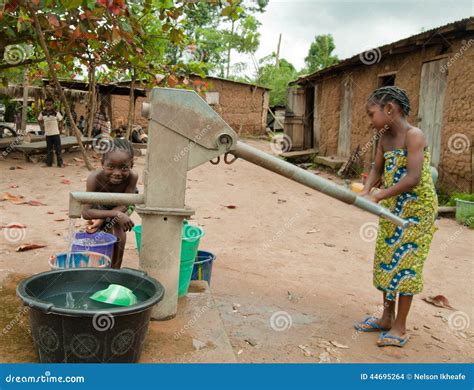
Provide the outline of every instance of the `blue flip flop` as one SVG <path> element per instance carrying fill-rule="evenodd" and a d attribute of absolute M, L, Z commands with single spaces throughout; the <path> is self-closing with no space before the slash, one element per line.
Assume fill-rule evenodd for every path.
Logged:
<path fill-rule="evenodd" d="M 390 346 L 403 347 L 408 341 L 410 337 L 408 335 L 405 337 L 400 337 L 387 334 L 387 332 L 382 332 L 379 337 L 377 344 L 380 347 Z M 387 339 L 389 340 L 387 341 L 383 341 Z"/>
<path fill-rule="evenodd" d="M 357 322 L 354 324 L 354 328 L 358 331 L 363 332 L 376 332 L 387 331 L 390 329 L 382 328 L 373 320 L 377 320 L 377 318 L 373 316 L 369 316 L 362 322 Z M 362 325 L 366 325 L 370 326 L 369 328 L 365 327 L 362 327 Z"/>

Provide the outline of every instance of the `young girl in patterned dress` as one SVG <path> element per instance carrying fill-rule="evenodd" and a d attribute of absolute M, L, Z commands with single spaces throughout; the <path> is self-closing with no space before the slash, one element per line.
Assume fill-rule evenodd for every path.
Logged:
<path fill-rule="evenodd" d="M 414 294 L 421 293 L 423 286 L 423 266 L 428 253 L 435 228 L 434 223 L 437 213 L 437 198 L 430 172 L 430 154 L 426 138 L 421 130 L 408 123 L 406 117 L 411 109 L 407 93 L 399 88 L 391 86 L 377 89 L 371 95 L 367 104 L 367 113 L 373 126 L 382 134 L 378 144 L 375 162 L 361 194 L 382 205 L 401 217 L 412 221 L 412 225 L 404 229 L 385 219 L 380 219 L 374 261 L 374 286 L 383 292 L 384 310 L 380 318 L 368 317 L 363 321 L 355 324 L 355 328 L 362 332 L 381 332 L 377 344 L 381 346 L 404 346 L 409 338 L 406 332 L 406 321 Z M 371 194 L 371 189 L 383 176 L 383 189 Z M 395 313 L 395 306 L 398 294 L 398 309 Z"/>

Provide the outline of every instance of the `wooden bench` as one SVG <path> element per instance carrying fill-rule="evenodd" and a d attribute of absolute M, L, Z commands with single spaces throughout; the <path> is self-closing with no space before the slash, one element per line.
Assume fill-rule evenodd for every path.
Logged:
<path fill-rule="evenodd" d="M 46 141 L 38 141 L 40 142 L 35 142 L 19 144 L 14 146 L 14 149 L 23 153 L 27 161 L 31 161 L 30 157 L 33 155 L 42 154 L 46 154 L 47 149 L 46 146 Z M 61 145 L 62 151 L 68 151 L 79 146 L 76 137 L 72 136 L 61 136 Z M 82 142 L 85 146 L 92 145 L 94 138 L 82 137 Z"/>

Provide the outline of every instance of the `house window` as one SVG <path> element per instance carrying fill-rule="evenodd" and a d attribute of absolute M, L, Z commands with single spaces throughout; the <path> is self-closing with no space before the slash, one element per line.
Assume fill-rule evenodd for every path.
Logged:
<path fill-rule="evenodd" d="M 390 74 L 386 75 L 382 75 L 378 77 L 378 87 L 390 86 L 394 86 L 395 84 L 395 74 Z"/>
<path fill-rule="evenodd" d="M 206 102 L 210 105 L 218 105 L 219 103 L 219 92 L 205 92 L 205 98 Z"/>

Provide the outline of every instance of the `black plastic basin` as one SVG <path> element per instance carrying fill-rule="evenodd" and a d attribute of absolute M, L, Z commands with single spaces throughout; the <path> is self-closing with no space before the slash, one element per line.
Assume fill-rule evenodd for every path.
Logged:
<path fill-rule="evenodd" d="M 142 271 L 125 268 L 121 270 L 86 268 L 51 271 L 35 275 L 20 282 L 17 288 L 17 294 L 25 305 L 31 306 L 30 317 L 32 334 L 39 356 L 40 362 L 45 363 L 49 362 L 60 363 L 78 362 L 82 363 L 115 362 L 138 362 L 148 327 L 152 307 L 163 298 L 164 288 L 160 283 Z M 138 303 L 127 308 L 108 304 L 97 303 L 87 298 L 95 292 L 106 288 L 111 284 L 119 284 L 131 289 L 138 298 Z"/>

